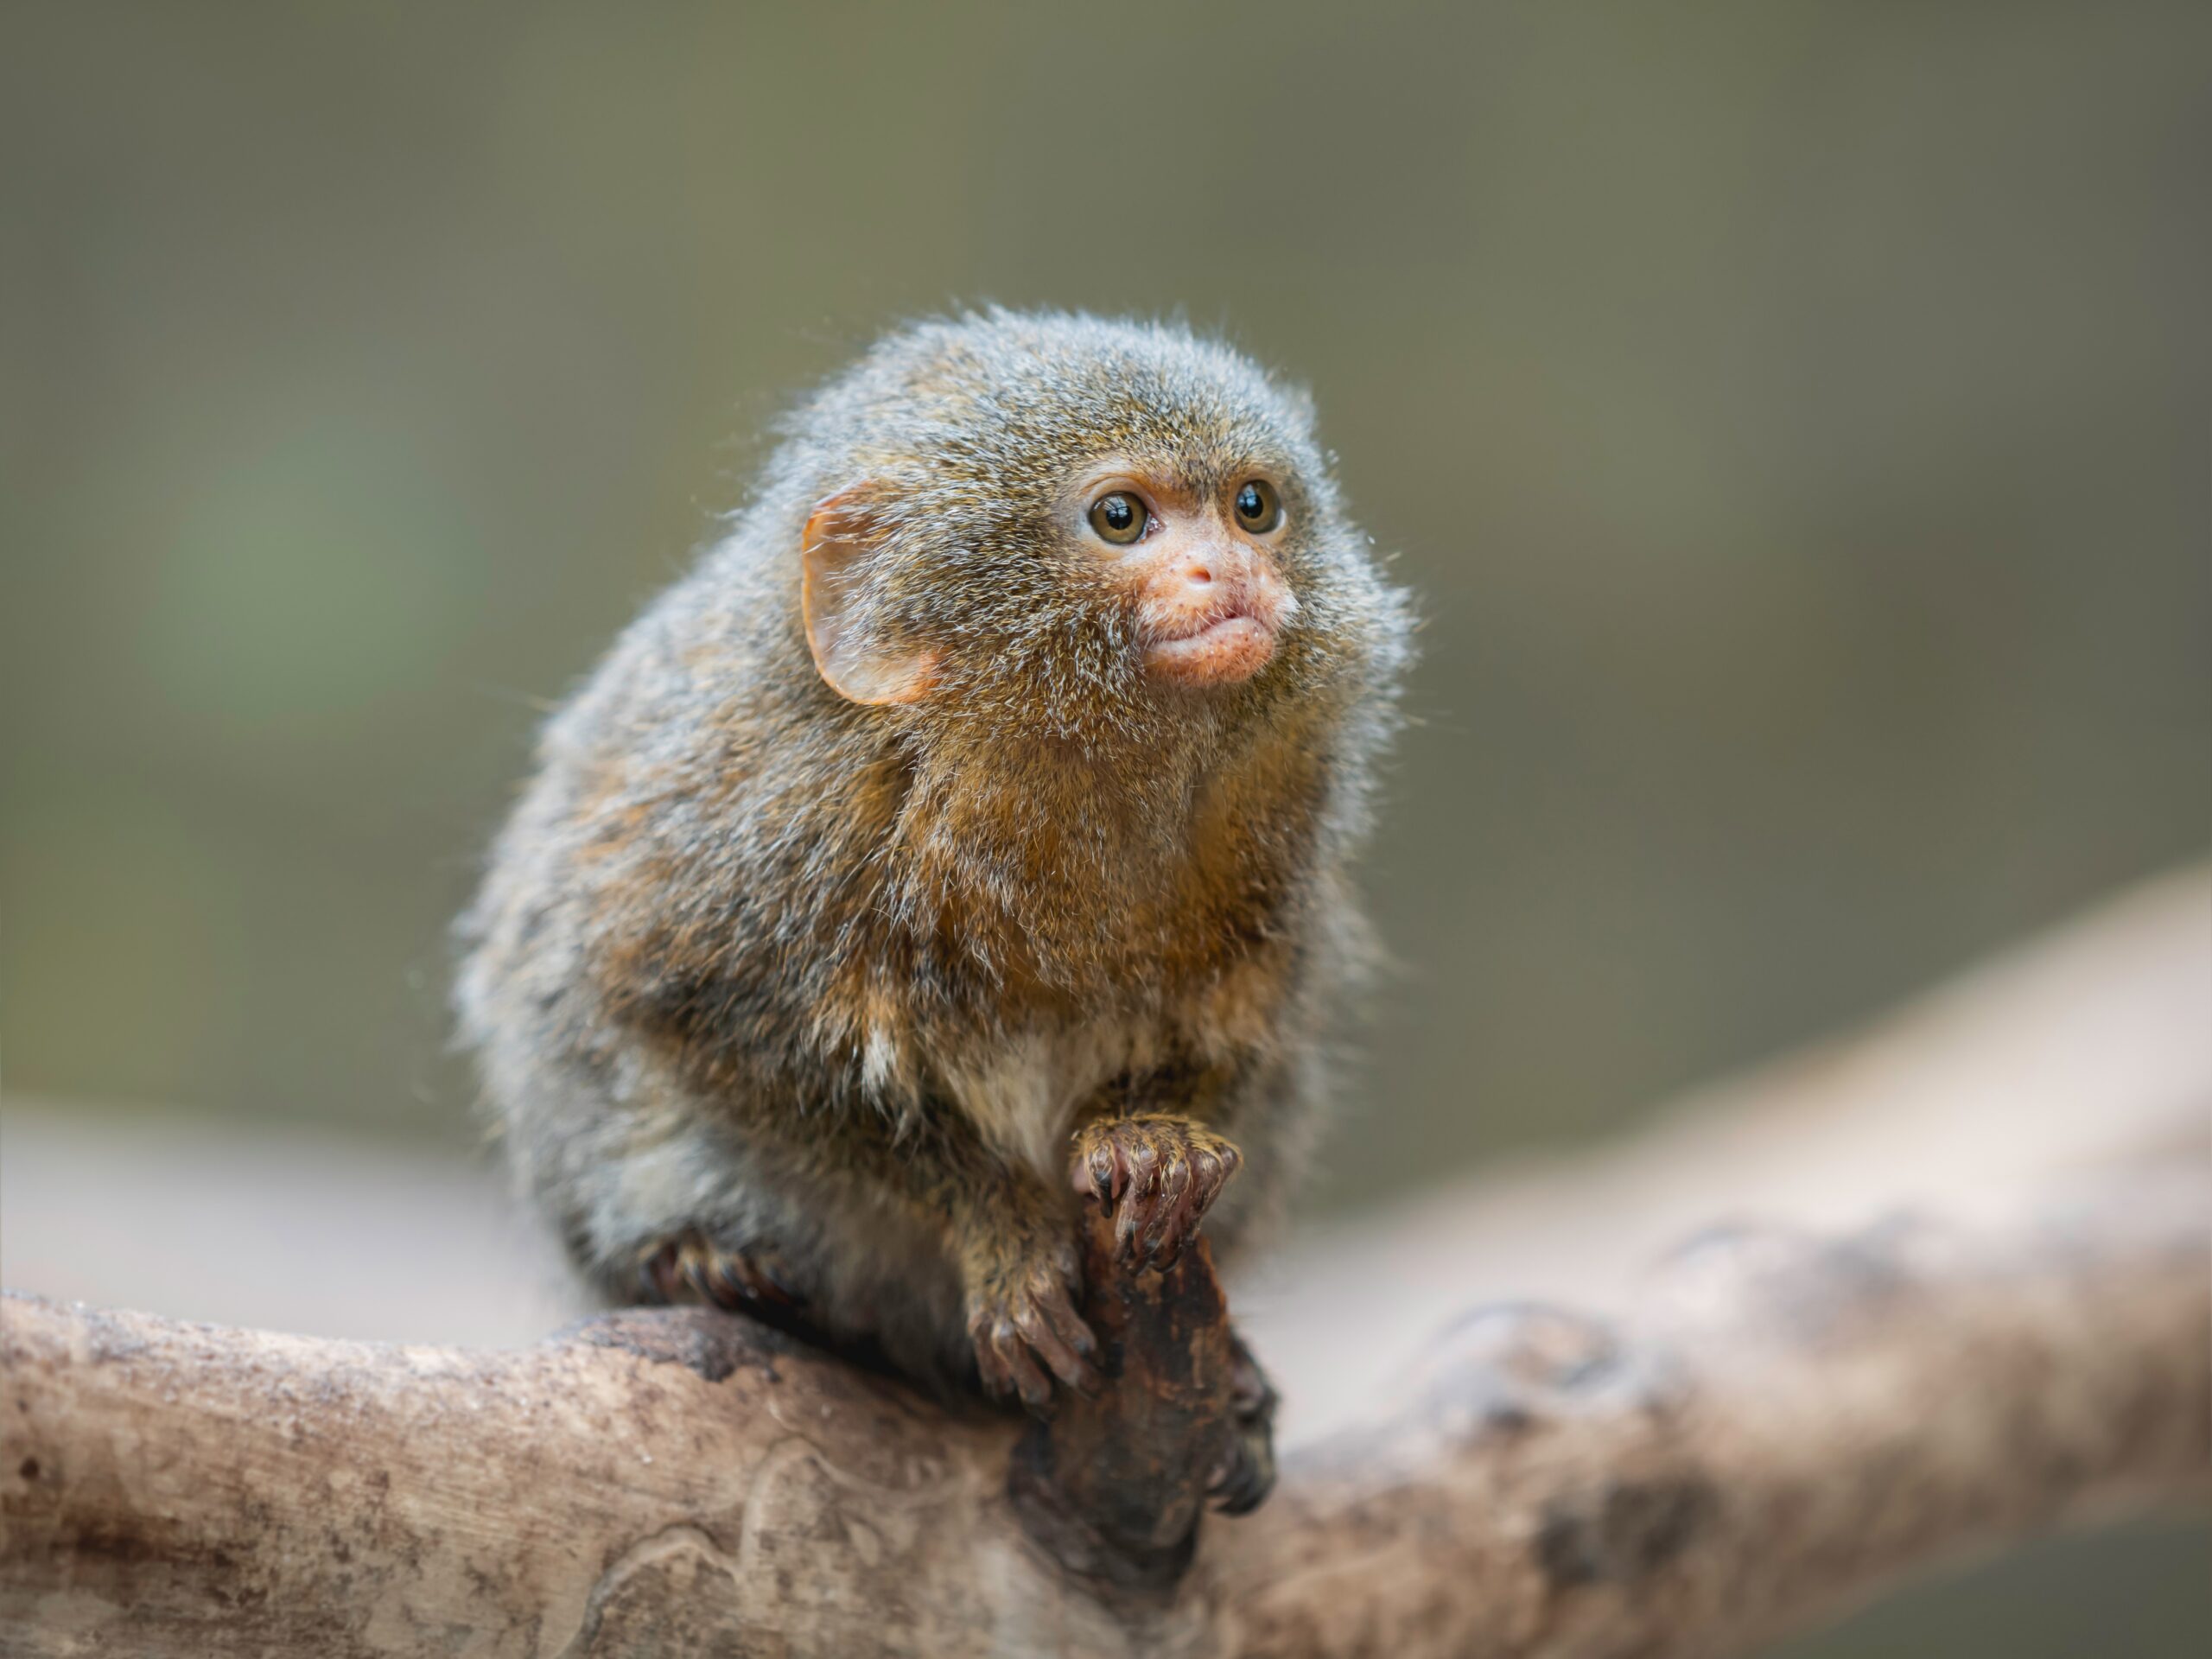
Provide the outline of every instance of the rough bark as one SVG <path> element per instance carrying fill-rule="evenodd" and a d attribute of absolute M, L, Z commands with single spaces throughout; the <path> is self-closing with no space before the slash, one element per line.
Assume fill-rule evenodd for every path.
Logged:
<path fill-rule="evenodd" d="M 1013 1504 L 1030 1537 L 1066 1571 L 1118 1586 L 1170 1588 L 1189 1566 L 1205 1497 L 1205 1477 L 1223 1453 L 1227 1441 L 1231 1357 L 1226 1302 L 1215 1277 L 1210 1248 L 1200 1237 L 1164 1273 L 1127 1274 L 1116 1259 L 1114 1218 L 1094 1205 L 1086 1217 L 1084 1316 L 1100 1341 L 1103 1387 L 1090 1395 L 1064 1396 L 1049 1417 L 1029 1424 L 1014 1450 L 1007 1484 Z"/>
<path fill-rule="evenodd" d="M 2206 982 L 2205 888 L 2194 878 L 2160 900 L 2192 942 L 2176 956 L 2170 925 L 2069 942 L 1974 1013 L 1967 1042 L 1955 1007 L 1904 1047 L 1892 1031 L 1859 1086 L 1928 1085 L 1910 1125 L 1868 1109 L 1869 1154 L 1918 1205 L 1850 1225 L 1713 1228 L 1671 1253 L 1609 1319 L 1534 1304 L 1490 1307 L 1454 1324 L 1388 1401 L 1369 1393 L 1347 1427 L 1288 1458 L 1276 1497 L 1251 1518 L 1203 1521 L 1186 1573 L 1102 1571 L 1008 1488 L 1020 1424 L 944 1412 L 753 1325 L 699 1310 L 634 1313 L 586 1322 L 533 1349 L 494 1353 L 289 1338 L 13 1298 L 0 1305 L 0 1650 L 11 1654 L 864 1654 L 1684 1655 L 1738 1651 L 1935 1562 L 2047 1529 L 2212 1497 L 2212 1201 L 2200 1139 L 2211 1063 L 2198 1021 L 2079 1019 L 2089 969 L 2185 1011 Z M 1086 1548 L 1168 1554 L 1219 1404 L 1209 1359 L 1211 1274 L 1195 1269 L 1163 1302 L 1149 1285 L 1123 1311 L 1121 1363 L 1149 1383 L 1065 1414 L 1024 1456 Z M 2005 1166 L 2006 1181 L 1926 1180 L 1917 1154 L 1970 1112 L 2012 1134 L 1965 1164 Z M 2026 1050 L 2050 1054 L 2053 1009 L 2069 1031 L 2064 1066 L 2039 1070 L 2011 1118 L 1987 1106 L 2005 1015 Z M 1840 1157 L 1834 1064 L 1802 1080 L 1822 1113 L 1794 1132 Z M 1592 1224 L 1624 1188 L 1617 1179 L 1582 1201 Z M 2028 1159 L 2017 1144 L 2040 1135 L 2062 1155 Z M 1679 1132 L 1709 1148 L 1712 1121 Z"/>
<path fill-rule="evenodd" d="M 905 1393 L 734 1319 L 683 1309 L 592 1320 L 534 1351 L 493 1355 L 308 1341 L 14 1299 L 7 1306 L 8 1426 L 0 1480 L 0 1615 L 11 1651 L 130 1653 L 821 1653 L 1688 1654 L 1726 1650 L 1802 1621 L 1928 1560 L 2067 1522 L 2206 1495 L 2212 1418 L 2212 1195 L 2198 1179 L 2143 1178 L 2000 1224 L 1903 1220 L 1825 1242 L 1758 1230 L 1713 1234 L 1675 1257 L 1638 1317 L 1617 1326 L 1539 1307 L 1489 1311 L 1452 1332 L 1407 1405 L 1295 1459 L 1274 1500 L 1251 1519 L 1205 1529 L 1195 1569 L 1176 1587 L 1066 1573 L 1006 1498 L 1012 1427 L 947 1417 Z"/>

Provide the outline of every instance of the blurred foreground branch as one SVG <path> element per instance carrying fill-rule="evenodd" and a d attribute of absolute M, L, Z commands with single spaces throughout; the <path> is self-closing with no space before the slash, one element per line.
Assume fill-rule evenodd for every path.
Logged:
<path fill-rule="evenodd" d="M 1870 1039 L 1859 1079 L 1914 1095 L 1916 1113 L 1842 1112 L 1851 1050 L 1802 1075 L 1813 1157 L 1893 1170 L 1916 1209 L 1811 1232 L 1748 1225 L 1712 1230 L 1673 1252 L 1618 1319 L 1522 1304 L 1467 1316 L 1402 1388 L 1288 1461 L 1276 1497 L 1252 1518 L 1206 1523 L 1180 1579 L 1072 1572 L 1007 1496 L 1014 1425 L 949 1416 L 904 1391 L 742 1322 L 692 1310 L 617 1314 L 515 1353 L 398 1347 L 282 1337 L 11 1298 L 5 1305 L 6 1399 L 0 1423 L 0 1644 L 11 1653 L 485 1653 L 1683 1654 L 1738 1651 L 1935 1562 L 2056 1526 L 2205 1498 L 2212 1483 L 2212 1207 L 2201 1143 L 2212 1064 L 2196 1019 L 2068 1017 L 2075 1009 L 2183 1007 L 2212 982 L 2212 894 L 2192 875 L 1999 971 L 1978 994 Z M 2012 1085 L 2005 998 L 2018 1049 L 2046 1057 L 1982 1155 L 1944 1160 L 1957 1125 Z M 1681 1136 L 1787 1145 L 1791 1101 L 1770 1083 L 1756 1090 L 1758 1122 L 1698 1119 Z M 1626 1173 L 1616 1163 L 1573 1212 L 1573 1182 L 1553 1180 L 1544 1224 L 1604 1231 Z M 1744 1207 L 1716 1163 L 1707 1214 Z M 1656 1141 L 1636 1156 L 1656 1171 L 1671 1156 Z"/>

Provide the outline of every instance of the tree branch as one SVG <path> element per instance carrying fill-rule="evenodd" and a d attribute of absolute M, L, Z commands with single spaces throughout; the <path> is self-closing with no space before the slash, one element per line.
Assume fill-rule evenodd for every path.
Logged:
<path fill-rule="evenodd" d="M 2066 1164 L 2105 1166 L 2088 1185 L 2022 1162 L 1996 1187 L 1939 1180 L 1916 1211 L 1814 1233 L 1751 1225 L 1710 1231 L 1668 1256 L 1624 1316 L 1605 1321 L 1527 1304 L 1467 1315 L 1385 1406 L 1369 1398 L 1352 1426 L 1288 1459 L 1277 1496 L 1252 1518 L 1203 1524 L 1187 1574 L 1103 1573 L 1007 1493 L 1018 1424 L 952 1414 L 759 1327 L 702 1311 L 634 1312 L 587 1322 L 532 1350 L 474 1352 L 296 1338 L 9 1298 L 0 1351 L 0 1626 L 10 1653 L 880 1653 L 1664 1655 L 1737 1651 L 1936 1560 L 2055 1526 L 2207 1497 L 2212 1487 L 2212 1197 L 2198 1151 L 2147 1167 L 2130 1153 L 2196 1142 L 2209 1088 L 2200 1027 L 2120 1022 L 2126 1052 L 2092 1052 L 2110 1030 L 2076 1021 L 2073 1066 L 2035 1087 L 2075 1096 L 2071 1113 L 2024 1114 L 2019 1135 L 2066 1125 Z M 1188 1498 L 1217 1393 L 1206 1382 L 1175 1406 L 1168 1384 L 1061 1416 L 1028 1465 L 1087 1527 L 1147 1481 L 1164 1509 Z M 2107 926 L 2046 949 L 2013 992 L 2013 1026 L 2033 1047 L 2057 967 L 2100 961 L 2107 981 L 2144 969 Z M 1915 1127 L 1940 1147 L 1946 1110 L 1981 1109 L 1956 1008 L 1919 1035 L 1922 1073 L 1954 1078 Z M 1124 1334 L 1141 1370 L 1181 1330 L 1147 1287 Z M 2205 948 L 2177 957 L 2158 928 L 2158 983 L 2201 990 Z M 2192 880 L 2161 901 L 2196 935 L 2206 890 Z M 1871 1110 L 1892 1167 L 1919 1144 Z M 1874 1078 L 1904 1078 L 1893 1032 Z"/>
<path fill-rule="evenodd" d="M 1177 1594 L 1071 1577 L 1030 1539 L 1005 1496 L 1012 1428 L 949 1419 L 905 1394 L 741 1321 L 694 1310 L 626 1313 L 589 1322 L 537 1350 L 497 1355 L 310 1341 L 12 1300 L 6 1309 L 9 1402 L 0 1618 L 43 1652 L 93 1635 L 102 1653 L 462 1651 L 562 1654 L 709 1651 L 1358 1654 L 1713 1652 L 1772 1633 L 1935 1557 L 2086 1516 L 2205 1494 L 2212 1410 L 2211 1196 L 2202 1182 L 2144 1180 L 1997 1225 L 1897 1223 L 1822 1243 L 1758 1230 L 1710 1236 L 1675 1259 L 1643 1313 L 1620 1328 L 1541 1308 L 1494 1311 L 1465 1323 L 1412 1402 L 1381 1423 L 1310 1449 L 1258 1516 L 1206 1529 L 1198 1568 Z"/>
<path fill-rule="evenodd" d="M 1907 1217 L 1826 1240 L 1763 1229 L 1715 1231 L 1666 1262 L 1637 1316 L 1613 1325 L 1541 1308 L 1497 1310 L 1468 1319 L 1447 1341 L 1416 1404 L 1380 1429 L 1350 1432 L 1313 1450 L 1284 1499 L 1213 1560 L 1215 1606 L 1235 1615 L 1233 1650 L 1283 1656 L 1364 1654 L 1687 1655 L 1737 1651 L 1824 1616 L 1905 1573 L 2063 1523 L 2212 1496 L 2212 1186 L 2190 1177 L 2147 1177 L 1975 1227 Z"/>

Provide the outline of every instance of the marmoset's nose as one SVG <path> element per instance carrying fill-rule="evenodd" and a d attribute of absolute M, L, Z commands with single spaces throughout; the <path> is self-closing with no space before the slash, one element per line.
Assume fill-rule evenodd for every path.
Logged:
<path fill-rule="evenodd" d="M 1225 588 L 1233 600 L 1236 590 L 1254 587 L 1262 575 L 1260 563 L 1250 551 L 1229 539 L 1209 539 L 1184 550 L 1169 568 L 1171 585 L 1181 599 L 1194 604 L 1212 604 L 1223 601 Z"/>

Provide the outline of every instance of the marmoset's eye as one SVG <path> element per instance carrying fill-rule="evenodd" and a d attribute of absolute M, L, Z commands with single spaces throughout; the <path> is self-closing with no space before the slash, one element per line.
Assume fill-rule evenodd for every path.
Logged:
<path fill-rule="evenodd" d="M 1234 499 L 1234 506 L 1238 523 L 1247 530 L 1258 534 L 1272 531 L 1281 524 L 1282 516 L 1281 505 L 1273 488 L 1264 481 L 1255 480 L 1243 483 Z"/>
<path fill-rule="evenodd" d="M 1129 493 L 1116 491 L 1103 497 L 1090 508 L 1089 521 L 1095 531 L 1108 543 L 1118 545 L 1132 544 L 1142 537 L 1147 524 L 1147 512 L 1143 502 Z"/>

